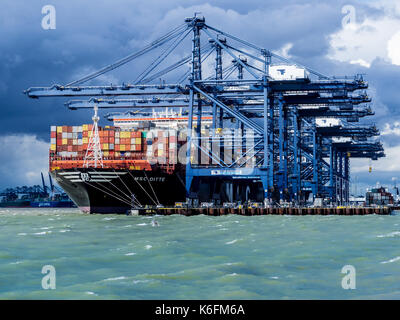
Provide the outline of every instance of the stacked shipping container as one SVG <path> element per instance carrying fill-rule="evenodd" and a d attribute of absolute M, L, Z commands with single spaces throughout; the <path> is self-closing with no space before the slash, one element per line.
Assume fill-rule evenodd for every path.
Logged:
<path fill-rule="evenodd" d="M 392 204 L 395 202 L 391 193 L 387 192 L 385 188 L 381 187 L 381 188 L 372 189 L 371 192 L 367 192 L 366 195 L 366 204 L 367 206 L 372 205 L 385 205 Z"/>
<path fill-rule="evenodd" d="M 103 128 L 99 127 L 99 138 L 103 156 L 104 166 L 112 168 L 141 169 L 146 169 L 151 170 L 150 163 L 153 161 L 162 165 L 168 165 L 169 169 L 173 170 L 174 166 L 177 162 L 178 145 L 177 130 L 169 130 L 151 129 L 150 131 L 121 129 L 113 126 L 106 126 Z M 51 126 L 51 133 L 50 158 L 50 170 L 66 168 L 82 167 L 83 163 L 90 141 L 94 125 L 88 124 L 80 126 Z M 180 146 L 187 140 L 180 139 Z"/>
<path fill-rule="evenodd" d="M 187 141 L 186 130 L 151 128 L 141 128 L 131 129 L 112 126 L 99 127 L 99 136 L 105 168 L 134 169 L 141 169 L 146 168 L 151 171 L 151 164 L 155 164 L 168 171 L 173 171 L 179 162 L 179 156 L 186 157 L 186 148 L 180 152 L 181 148 Z M 93 124 L 85 124 L 81 126 L 51 126 L 50 170 L 83 167 L 84 160 L 90 141 L 93 129 Z M 223 155 L 225 163 L 229 164 L 239 159 L 247 150 L 251 151 L 253 145 L 244 143 L 234 142 L 235 136 L 228 130 L 218 135 L 217 142 L 227 147 Z M 201 144 L 205 151 L 213 147 L 215 153 L 219 154 L 221 150 L 213 144 L 213 139 L 209 132 L 202 130 L 201 135 Z M 205 152 L 195 156 L 193 148 L 191 160 L 192 164 L 202 164 L 214 166 L 218 163 L 214 159 L 212 162 Z M 252 155 L 249 153 L 243 161 L 245 166 L 252 166 L 248 158 Z"/>

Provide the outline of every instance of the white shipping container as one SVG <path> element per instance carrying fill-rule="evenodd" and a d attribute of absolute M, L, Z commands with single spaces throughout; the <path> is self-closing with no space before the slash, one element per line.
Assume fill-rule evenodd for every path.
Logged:
<path fill-rule="evenodd" d="M 303 68 L 293 65 L 272 65 L 269 69 L 269 75 L 272 79 L 277 80 L 290 80 L 303 79 L 308 78 L 309 73 Z"/>
<path fill-rule="evenodd" d="M 68 139 L 72 139 L 72 133 L 67 133 L 67 137 Z"/>
<path fill-rule="evenodd" d="M 340 119 L 332 118 L 316 118 L 316 126 L 321 127 L 328 127 L 339 126 L 341 125 L 341 121 Z"/>
<path fill-rule="evenodd" d="M 83 140 L 82 139 L 78 139 L 78 145 L 83 145 Z"/>
<path fill-rule="evenodd" d="M 62 139 L 67 139 L 67 132 L 62 132 Z"/>
<path fill-rule="evenodd" d="M 52 132 L 56 131 L 56 126 L 51 126 L 51 130 Z"/>

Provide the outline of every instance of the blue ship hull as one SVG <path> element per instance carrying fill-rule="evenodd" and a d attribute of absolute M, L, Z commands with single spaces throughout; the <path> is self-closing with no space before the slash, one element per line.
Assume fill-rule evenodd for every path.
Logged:
<path fill-rule="evenodd" d="M 52 208 L 61 208 L 72 207 L 76 207 L 74 203 L 71 201 L 31 201 L 30 206 L 30 207 L 45 208 L 45 207 Z"/>

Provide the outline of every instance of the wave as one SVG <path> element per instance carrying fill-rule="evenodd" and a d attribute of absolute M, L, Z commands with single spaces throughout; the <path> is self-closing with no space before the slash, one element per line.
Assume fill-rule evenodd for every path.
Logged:
<path fill-rule="evenodd" d="M 119 276 L 121 277 L 116 277 L 104 279 L 103 281 L 112 281 L 123 280 L 127 278 L 124 276 Z"/>
<path fill-rule="evenodd" d="M 396 257 L 387 261 L 384 261 L 380 263 L 383 264 L 395 262 L 400 260 L 400 256 Z"/>
<path fill-rule="evenodd" d="M 233 240 L 225 243 L 229 245 L 230 244 L 236 243 L 238 240 L 239 239 L 235 239 Z"/>
<path fill-rule="evenodd" d="M 400 236 L 400 231 L 396 231 L 386 234 L 382 235 L 378 235 L 377 238 L 382 238 L 391 237 Z"/>

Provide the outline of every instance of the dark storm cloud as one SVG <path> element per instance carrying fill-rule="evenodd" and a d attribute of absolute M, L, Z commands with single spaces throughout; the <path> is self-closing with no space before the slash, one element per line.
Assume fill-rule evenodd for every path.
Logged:
<path fill-rule="evenodd" d="M 6 1 L 3 5 L 4 10 L 0 14 L 1 24 L 0 37 L 1 59 L 0 96 L 2 109 L 6 116 L 1 119 L 0 134 L 24 132 L 29 133 L 36 133 L 43 138 L 47 138 L 49 124 L 75 124 L 89 119 L 87 111 L 70 112 L 63 107 L 64 99 L 41 99 L 37 101 L 28 100 L 21 92 L 31 86 L 46 86 L 55 83 L 64 84 L 130 53 L 173 27 L 182 23 L 184 18 L 198 11 L 205 15 L 208 23 L 255 43 L 260 46 L 276 50 L 289 42 L 294 44 L 290 53 L 300 60 L 311 59 L 325 54 L 327 49 L 326 35 L 340 28 L 343 1 L 322 3 L 318 1 L 286 1 L 283 6 L 282 1 L 215 1 L 209 4 L 198 1 L 137 1 L 120 0 L 116 1 L 52 1 L 56 9 L 57 25 L 56 30 L 42 30 L 41 25 L 41 8 L 49 1 Z M 103 83 L 122 80 L 131 81 L 132 74 L 137 74 L 137 65 L 133 63 L 108 77 L 103 77 Z M 151 61 L 144 58 L 140 61 L 139 67 Z"/>

